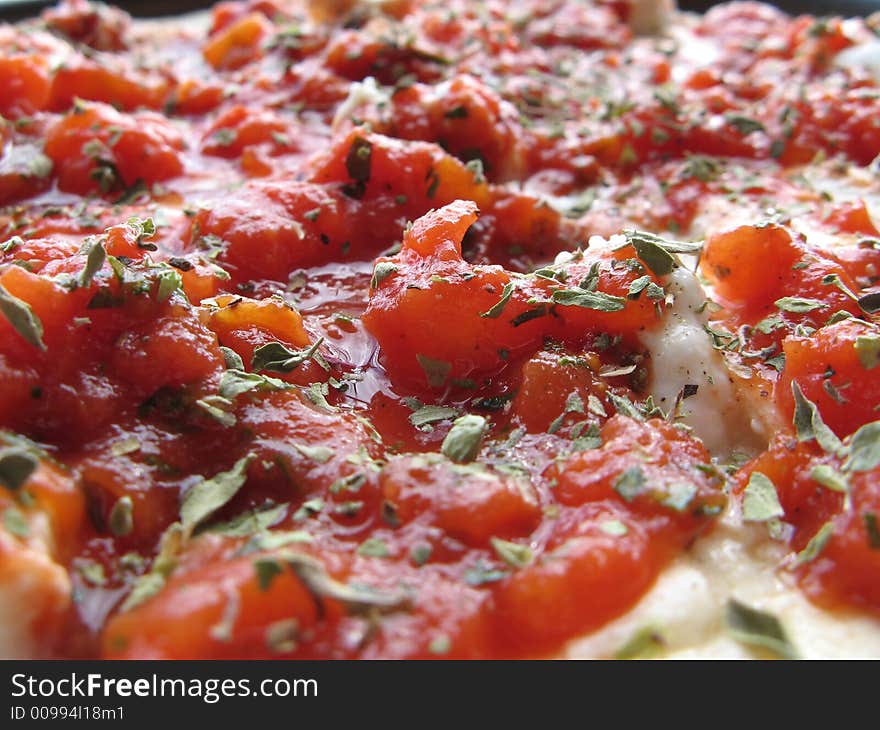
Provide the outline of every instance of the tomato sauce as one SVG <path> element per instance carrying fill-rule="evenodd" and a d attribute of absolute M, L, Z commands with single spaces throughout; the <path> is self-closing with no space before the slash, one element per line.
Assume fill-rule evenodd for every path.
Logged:
<path fill-rule="evenodd" d="M 731 479 L 737 505 L 753 472 L 765 473 L 778 490 L 794 556 L 825 530 L 818 555 L 791 568 L 816 603 L 880 611 L 875 420 L 880 397 L 876 300 L 880 249 L 865 201 L 833 204 L 786 173 L 822 157 L 865 166 L 880 153 L 880 95 L 865 73 L 833 68 L 832 57 L 872 35 L 865 21 L 793 19 L 757 3 L 733 3 L 687 21 L 688 42 L 712 48 L 710 60 L 699 65 L 675 37 L 636 38 L 627 2 L 529 2 L 332 4 L 245 0 L 217 4 L 207 25 L 178 18 L 152 30 L 112 8 L 67 0 L 30 25 L 0 26 L 0 470 L 3 556 L 42 546 L 70 583 L 31 624 L 43 655 L 121 658 L 504 658 L 549 656 L 633 608 L 671 562 L 711 528 L 730 500 L 727 472 L 692 432 L 649 396 L 651 361 L 640 337 L 674 312 L 666 287 L 682 253 L 696 255 L 711 298 L 709 333 L 735 373 L 761 392 L 782 435 Z M 755 213 L 748 224 L 713 229 L 704 245 L 687 244 L 708 199 L 724 199 Z M 839 444 L 827 453 L 803 434 L 803 414 L 812 405 Z M 801 234 L 783 209 L 807 202 L 810 223 L 838 242 L 832 249 Z M 652 230 L 686 242 L 670 254 L 667 239 L 622 230 Z M 34 521 L 43 514 L 49 535 L 37 540 Z M 617 236 L 610 245 L 591 245 L 593 236 Z M 768 196 L 779 210 L 765 221 Z"/>

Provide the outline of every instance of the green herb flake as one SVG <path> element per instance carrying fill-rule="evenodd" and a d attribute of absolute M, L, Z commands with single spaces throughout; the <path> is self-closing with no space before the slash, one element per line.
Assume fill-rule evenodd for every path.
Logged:
<path fill-rule="evenodd" d="M 444 112 L 444 117 L 448 119 L 454 119 L 467 118 L 469 114 L 468 108 L 463 105 L 458 105 Z"/>
<path fill-rule="evenodd" d="M 613 519 L 604 521 L 599 524 L 599 529 L 607 535 L 614 537 L 621 537 L 629 533 L 629 528 L 622 522 L 619 520 Z"/>
<path fill-rule="evenodd" d="M 330 404 L 326 397 L 329 393 L 329 387 L 328 383 L 322 382 L 316 382 L 310 384 L 302 393 L 310 403 L 321 412 L 328 413 L 333 413 L 337 411 L 337 408 Z"/>
<path fill-rule="evenodd" d="M 514 291 L 514 282 L 508 282 L 503 288 L 500 300 L 488 310 L 480 314 L 480 317 L 495 319 L 499 317 L 503 312 Z"/>
<path fill-rule="evenodd" d="M 338 494 L 344 491 L 355 493 L 359 491 L 367 482 L 367 475 L 363 472 L 359 471 L 344 477 L 341 477 L 329 485 L 328 489 L 333 494 Z"/>
<path fill-rule="evenodd" d="M 574 413 L 585 414 L 585 406 L 582 398 L 577 391 L 573 391 L 567 396 L 564 408 L 566 413 Z"/>
<path fill-rule="evenodd" d="M 633 247 L 640 260 L 657 276 L 664 276 L 671 273 L 679 263 L 673 254 L 681 254 L 698 255 L 703 249 L 703 244 L 698 242 L 674 241 L 643 231 L 624 231 L 627 243 Z"/>
<path fill-rule="evenodd" d="M 29 537 L 30 533 L 30 528 L 24 514 L 17 507 L 8 507 L 3 514 L 3 523 L 6 530 L 10 533 L 20 538 L 25 539 Z"/>
<path fill-rule="evenodd" d="M 326 446 L 316 445 L 318 446 L 311 446 L 294 442 L 292 445 L 297 451 L 305 457 L 319 464 L 324 464 L 330 461 L 335 454 L 334 449 Z"/>
<path fill-rule="evenodd" d="M 110 512 L 108 520 L 108 526 L 112 535 L 116 537 L 124 537 L 130 534 L 133 529 L 133 503 L 131 497 L 125 496 L 117 500 Z"/>
<path fill-rule="evenodd" d="M 255 552 L 275 551 L 281 548 L 294 544 L 312 543 L 314 539 L 310 533 L 304 530 L 282 530 L 280 531 L 264 531 L 253 535 L 246 545 L 241 549 L 240 554 L 247 554 Z"/>
<path fill-rule="evenodd" d="M 629 166 L 638 162 L 640 158 L 631 144 L 626 143 L 620 153 L 618 161 L 621 166 Z"/>
<path fill-rule="evenodd" d="M 211 135 L 216 144 L 222 147 L 229 147 L 237 140 L 237 134 L 234 130 L 227 128 L 219 128 Z"/>
<path fill-rule="evenodd" d="M 245 483 L 247 478 L 246 472 L 249 465 L 253 459 L 253 455 L 247 455 L 237 461 L 230 471 L 218 473 L 213 477 L 197 483 L 184 494 L 181 507 L 181 520 L 185 530 L 192 531 L 233 498 Z"/>
<path fill-rule="evenodd" d="M 748 483 L 743 493 L 742 508 L 742 517 L 745 522 L 764 522 L 784 516 L 784 510 L 779 501 L 777 490 L 773 482 L 765 475 L 760 472 L 754 471 L 751 475 Z"/>
<path fill-rule="evenodd" d="M 843 395 L 838 388 L 834 386 L 830 379 L 823 379 L 822 384 L 823 390 L 836 402 L 843 405 L 849 401 Z"/>
<path fill-rule="evenodd" d="M 431 430 L 431 424 L 432 424 L 455 418 L 459 415 L 458 409 L 445 406 L 427 405 L 421 407 L 409 416 L 410 423 L 416 428 L 423 430 Z"/>
<path fill-rule="evenodd" d="M 545 316 L 547 313 L 547 306 L 543 304 L 528 310 L 527 309 L 509 321 L 513 327 L 518 327 L 529 321 Z M 499 356 L 501 356 L 501 350 L 499 350 Z M 507 358 L 502 356 L 501 359 L 505 359 Z"/>
<path fill-rule="evenodd" d="M 588 409 L 590 413 L 602 417 L 607 417 L 607 412 L 601 400 L 593 394 L 588 394 Z"/>
<path fill-rule="evenodd" d="M 359 555 L 368 557 L 383 558 L 389 557 L 391 553 L 389 547 L 383 540 L 376 538 L 369 538 L 360 544 L 356 551 Z"/>
<path fill-rule="evenodd" d="M 475 158 L 467 162 L 465 166 L 468 171 L 472 173 L 474 184 L 479 185 L 483 185 L 487 182 L 483 163 L 481 159 Z"/>
<path fill-rule="evenodd" d="M 416 354 L 416 358 L 418 363 L 424 372 L 428 383 L 432 387 L 442 387 L 446 382 L 452 367 L 451 363 L 445 361 L 432 358 L 422 354 Z"/>
<path fill-rule="evenodd" d="M 867 535 L 867 540 L 869 548 L 873 550 L 880 550 L 880 526 L 878 526 L 878 520 L 877 515 L 873 512 L 864 512 L 862 515 L 863 522 Z"/>
<path fill-rule="evenodd" d="M 288 389 L 290 385 L 275 378 L 254 373 L 248 373 L 237 370 L 227 370 L 221 377 L 219 385 L 219 396 L 232 401 L 239 396 L 252 390 L 265 391 L 274 391 Z"/>
<path fill-rule="evenodd" d="M 148 194 L 149 191 L 143 179 L 138 178 L 135 182 L 124 190 L 113 202 L 114 206 L 123 206 L 132 205 L 142 196 Z M 98 227 L 96 222 L 93 227 Z M 154 251 L 156 247 L 152 247 Z"/>
<path fill-rule="evenodd" d="M 831 285 L 836 287 L 848 297 L 854 301 L 858 301 L 858 297 L 840 278 L 838 274 L 828 274 L 822 278 L 821 283 L 824 285 Z M 804 262 L 804 266 L 807 266 L 806 262 Z"/>
<path fill-rule="evenodd" d="M 770 334 L 775 331 L 785 327 L 785 321 L 778 315 L 771 315 L 758 322 L 755 326 L 755 330 L 764 334 Z"/>
<path fill-rule="evenodd" d="M 798 654 L 779 619 L 771 613 L 752 608 L 732 598 L 727 601 L 725 612 L 725 628 L 732 638 L 743 644 L 767 650 L 779 657 L 785 659 L 796 659 Z"/>
<path fill-rule="evenodd" d="M 728 124 L 744 136 L 760 131 L 765 131 L 765 127 L 760 121 L 744 116 L 733 114 L 729 114 L 725 117 Z"/>
<path fill-rule="evenodd" d="M 7 253 L 13 251 L 20 246 L 23 246 L 25 242 L 20 236 L 14 236 L 8 240 L 4 243 L 0 244 L 0 252 Z"/>
<path fill-rule="evenodd" d="M 142 604 L 160 592 L 165 584 L 167 577 L 161 573 L 151 572 L 141 576 L 134 584 L 126 599 L 120 609 L 123 612 L 130 610 Z"/>
<path fill-rule="evenodd" d="M 602 292 L 579 289 L 572 290 L 558 290 L 551 295 L 554 303 L 564 306 L 576 306 L 588 309 L 605 312 L 614 312 L 624 310 L 626 303 L 625 298 L 607 294 Z"/>
<path fill-rule="evenodd" d="M 668 243 L 664 239 L 649 233 L 634 231 L 625 231 L 624 234 L 628 243 L 634 248 L 639 259 L 657 276 L 664 276 L 670 273 L 677 265 L 676 259 L 664 244 Z"/>
<path fill-rule="evenodd" d="M 636 279 L 631 283 L 627 294 L 627 298 L 632 299 L 638 299 L 642 293 L 652 282 L 650 275 L 645 275 Z"/>
<path fill-rule="evenodd" d="M 825 548 L 832 536 L 834 531 L 834 527 L 833 523 L 829 521 L 821 527 L 797 556 L 797 564 L 802 565 L 811 562 L 817 558 Z"/>
<path fill-rule="evenodd" d="M 861 472 L 869 471 L 880 465 L 880 421 L 875 421 L 859 428 L 852 437 L 849 446 L 849 455 L 843 468 L 848 471 Z"/>
<path fill-rule="evenodd" d="M 34 151 L 32 157 L 27 164 L 27 177 L 38 178 L 45 179 L 51 174 L 53 167 L 53 161 L 46 155 L 41 152 Z"/>
<path fill-rule="evenodd" d="M 80 287 L 86 288 L 90 286 L 94 277 L 101 269 L 107 257 L 102 241 L 99 239 L 93 239 L 88 241 L 80 252 L 86 256 L 86 263 L 80 275 L 78 282 Z"/>
<path fill-rule="evenodd" d="M 866 370 L 870 370 L 880 365 L 880 337 L 876 336 L 858 336 L 855 345 L 855 349 L 861 364 Z"/>
<path fill-rule="evenodd" d="M 230 537 L 248 537 L 261 533 L 277 523 L 283 518 L 290 506 L 286 503 L 278 505 L 270 505 L 246 511 L 225 522 L 214 524 L 209 528 L 209 532 Z"/>
<path fill-rule="evenodd" d="M 313 498 L 303 502 L 297 511 L 293 514 L 293 519 L 297 521 L 301 521 L 318 515 L 324 508 L 325 504 L 323 499 L 319 498 Z"/>
<path fill-rule="evenodd" d="M 660 501 L 662 505 L 678 512 L 682 512 L 687 509 L 697 494 L 697 487 L 695 484 L 686 482 L 676 482 L 667 486 L 666 493 Z"/>
<path fill-rule="evenodd" d="M 829 490 L 845 494 L 849 492 L 849 487 L 846 476 L 831 466 L 826 464 L 821 464 L 812 468 L 810 476 L 813 480 Z"/>
<path fill-rule="evenodd" d="M 585 408 L 582 397 L 575 391 L 568 395 L 563 411 L 548 427 L 547 432 L 551 434 L 556 433 L 561 427 L 566 416 L 571 413 L 585 414 Z"/>
<path fill-rule="evenodd" d="M 267 371 L 285 373 L 291 372 L 307 361 L 313 358 L 319 347 L 323 342 L 323 336 L 309 347 L 301 350 L 291 350 L 281 343 L 276 341 L 260 346 L 254 350 L 252 361 L 252 367 L 254 371 Z"/>
<path fill-rule="evenodd" d="M 445 635 L 441 635 L 432 639 L 428 647 L 428 650 L 431 654 L 439 656 L 448 654 L 451 648 L 451 641 L 449 637 Z"/>
<path fill-rule="evenodd" d="M 398 269 L 396 265 L 390 262 L 379 261 L 375 266 L 370 284 L 371 290 L 376 290 L 382 282 L 390 276 L 398 271 Z"/>
<path fill-rule="evenodd" d="M 609 391 L 606 395 L 618 413 L 639 421 L 645 421 L 644 416 L 626 396 L 619 396 Z"/>
<path fill-rule="evenodd" d="M 43 351 L 47 349 L 42 339 L 44 331 L 41 320 L 33 311 L 28 303 L 12 295 L 0 283 L 0 312 L 23 339 L 33 346 Z"/>
<path fill-rule="evenodd" d="M 675 89 L 666 86 L 655 89 L 653 93 L 654 98 L 659 102 L 661 106 L 674 115 L 681 112 L 675 97 Z"/>
<path fill-rule="evenodd" d="M 161 303 L 166 301 L 177 291 L 182 290 L 183 284 L 182 278 L 179 272 L 173 268 L 167 268 L 160 272 L 157 278 L 158 282 L 157 294 L 156 295 L 157 301 Z"/>
<path fill-rule="evenodd" d="M 807 313 L 829 307 L 826 303 L 819 300 L 806 298 L 794 297 L 783 297 L 774 302 L 776 307 L 783 311 L 791 313 Z"/>
<path fill-rule="evenodd" d="M 185 538 L 185 531 L 180 523 L 176 522 L 167 528 L 160 538 L 159 553 L 153 562 L 150 572 L 142 575 L 136 579 L 120 610 L 126 612 L 142 604 L 160 592 L 165 585 L 168 577 L 177 565 L 177 558 Z"/>
<path fill-rule="evenodd" d="M 269 558 L 262 558 L 254 561 L 253 565 L 260 590 L 264 592 L 268 591 L 275 577 L 279 575 L 283 572 L 283 568 L 276 559 Z"/>
<path fill-rule="evenodd" d="M 75 562 L 75 569 L 82 577 L 86 582 L 94 586 L 103 586 L 107 584 L 108 580 L 103 565 L 93 560 L 83 559 Z"/>
<path fill-rule="evenodd" d="M 484 417 L 471 414 L 467 414 L 456 419 L 453 424 L 452 428 L 446 436 L 441 447 L 441 452 L 448 458 L 457 463 L 467 463 L 473 461 L 479 450 L 482 439 L 489 427 Z"/>
<path fill-rule="evenodd" d="M 640 467 L 631 467 L 624 471 L 615 481 L 613 488 L 626 502 L 631 502 L 639 496 L 644 490 L 646 482 L 644 475 Z"/>
<path fill-rule="evenodd" d="M 491 569 L 481 562 L 478 563 L 465 571 L 463 575 L 464 580 L 467 584 L 475 587 L 500 581 L 509 575 L 506 570 Z"/>
<path fill-rule="evenodd" d="M 791 386 L 795 403 L 795 408 L 793 420 L 799 441 L 805 442 L 815 439 L 819 446 L 828 453 L 835 453 L 842 448 L 842 443 L 836 435 L 822 420 L 816 405 L 807 398 L 796 381 L 792 381 Z"/>
<path fill-rule="evenodd" d="M 649 659 L 657 656 L 665 650 L 667 642 L 663 635 L 656 627 L 646 626 L 637 630 L 627 642 L 614 653 L 613 658 L 619 660 Z"/>
<path fill-rule="evenodd" d="M 156 231 L 156 224 L 152 218 L 141 219 L 136 217 L 130 217 L 126 223 L 136 234 L 138 244 L 140 245 L 141 239 L 152 237 Z"/>
<path fill-rule="evenodd" d="M 785 364 L 785 357 L 783 353 L 777 356 L 770 358 L 765 361 L 765 364 L 769 366 L 774 368 L 776 371 L 781 373 L 784 368 Z"/>
<path fill-rule="evenodd" d="M 23 486 L 38 467 L 39 461 L 35 456 L 25 449 L 17 447 L 11 447 L 0 450 L 0 484 L 12 491 L 17 491 Z"/>
<path fill-rule="evenodd" d="M 532 550 L 529 546 L 504 540 L 496 537 L 491 537 L 490 543 L 498 558 L 512 567 L 517 569 L 526 567 L 532 563 L 534 559 L 534 554 Z"/>
<path fill-rule="evenodd" d="M 409 598 L 401 593 L 385 593 L 367 586 L 341 583 L 328 574 L 321 563 L 309 556 L 295 553 L 287 553 L 281 557 L 293 571 L 319 605 L 319 609 L 323 613 L 323 601 L 328 598 L 340 602 L 350 615 L 375 615 L 379 613 L 403 610 L 411 605 Z"/>
<path fill-rule="evenodd" d="M 371 174 L 371 164 L 372 146 L 371 142 L 362 137 L 358 136 L 353 140 L 345 161 L 347 172 L 353 181 L 364 184 L 370 180 Z"/>
<path fill-rule="evenodd" d="M 111 445 L 110 449 L 113 456 L 122 456 L 140 451 L 140 442 L 136 437 L 132 436 L 115 442 Z"/>
<path fill-rule="evenodd" d="M 126 266 L 120 259 L 114 256 L 108 255 L 107 257 L 107 261 L 114 275 L 120 284 L 125 283 L 126 277 Z"/>
<path fill-rule="evenodd" d="M 421 543 L 414 546 L 413 547 L 410 552 L 410 558 L 416 566 L 422 566 L 430 559 L 433 549 L 431 545 L 427 543 Z"/>

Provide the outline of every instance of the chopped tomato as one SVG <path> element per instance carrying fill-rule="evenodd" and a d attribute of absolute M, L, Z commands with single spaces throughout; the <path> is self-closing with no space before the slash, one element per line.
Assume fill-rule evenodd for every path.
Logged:
<path fill-rule="evenodd" d="M 855 466 L 837 454 L 825 454 L 814 442 L 800 443 L 789 436 L 775 439 L 770 449 L 748 465 L 738 477 L 736 490 L 741 497 L 754 473 L 760 473 L 771 480 L 784 513 L 780 519 L 793 527 L 793 533 L 789 542 L 792 553 L 788 568 L 794 572 L 808 596 L 822 606 L 833 609 L 849 605 L 866 609 L 874 613 L 880 612 L 880 593 L 877 588 L 880 571 L 880 538 L 877 531 L 877 513 L 880 509 L 879 478 L 878 466 L 860 465 Z M 846 440 L 847 448 L 853 449 L 852 440 Z"/>
<path fill-rule="evenodd" d="M 791 385 L 796 382 L 807 398 L 816 403 L 826 423 L 841 437 L 852 433 L 861 426 L 877 418 L 876 404 L 880 403 L 880 379 L 876 376 L 877 359 L 871 348 L 876 336 L 873 329 L 854 319 L 821 328 L 810 337 L 789 336 L 783 343 L 786 360 L 786 367 L 777 390 L 778 401 L 783 414 L 792 414 L 794 409 Z"/>
<path fill-rule="evenodd" d="M 146 112 L 135 115 L 124 115 L 103 104 L 92 104 L 82 108 L 78 107 L 55 123 L 47 132 L 46 153 L 54 162 L 59 185 L 62 189 L 83 194 L 91 192 L 116 193 L 140 181 L 149 184 L 177 176 L 184 170 L 179 153 L 183 145 L 180 136 L 166 120 Z"/>

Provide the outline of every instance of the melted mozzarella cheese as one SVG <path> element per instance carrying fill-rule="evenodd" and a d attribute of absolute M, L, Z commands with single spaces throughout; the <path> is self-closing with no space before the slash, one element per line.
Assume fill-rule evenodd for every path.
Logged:
<path fill-rule="evenodd" d="M 701 439 L 712 454 L 725 458 L 735 451 L 752 453 L 767 441 L 759 436 L 762 426 L 751 418 L 720 354 L 714 349 L 709 335 L 705 328 L 708 322 L 705 311 L 707 296 L 693 273 L 680 266 L 670 275 L 667 290 L 674 298 L 673 305 L 667 309 L 657 327 L 641 334 L 641 342 L 650 354 L 652 375 L 648 390 L 659 407 L 666 411 L 674 408 L 678 395 L 687 383 L 698 387 L 695 395 L 681 401 L 678 411 L 681 422 L 691 427 L 695 435 Z"/>
<path fill-rule="evenodd" d="M 880 655 L 880 621 L 855 611 L 825 611 L 811 604 L 780 566 L 787 552 L 785 545 L 770 539 L 764 525 L 743 525 L 736 507 L 732 505 L 711 534 L 699 540 L 688 553 L 676 560 L 661 576 L 655 585 L 632 610 L 593 635 L 572 642 L 565 653 L 568 658 L 611 657 L 638 632 L 649 627 L 663 639 L 666 658 L 752 658 L 758 654 L 732 638 L 725 629 L 724 616 L 726 604 L 731 597 L 754 608 L 771 613 L 779 619 L 799 656 L 805 658 L 875 658 Z"/>
<path fill-rule="evenodd" d="M 880 40 L 873 40 L 852 46 L 837 54 L 834 60 L 834 65 L 841 68 L 859 71 L 866 71 L 873 77 L 876 82 L 880 83 Z"/>

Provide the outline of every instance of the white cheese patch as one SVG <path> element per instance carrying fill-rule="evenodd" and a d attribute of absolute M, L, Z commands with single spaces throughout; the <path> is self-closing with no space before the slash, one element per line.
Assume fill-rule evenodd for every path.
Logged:
<path fill-rule="evenodd" d="M 748 417 L 748 410 L 729 373 L 722 357 L 714 348 L 705 327 L 708 321 L 705 311 L 707 295 L 693 273 L 680 266 L 669 277 L 667 291 L 674 296 L 673 305 L 666 310 L 657 327 L 641 334 L 641 342 L 650 354 L 651 372 L 649 391 L 657 405 L 667 412 L 673 408 L 677 397 L 687 383 L 699 387 L 695 395 L 681 401 L 678 412 L 681 422 L 691 427 L 695 435 L 702 440 L 712 454 L 724 458 L 736 451 L 751 453 L 765 444 L 766 440 L 759 436 L 760 426 Z"/>
<path fill-rule="evenodd" d="M 880 656 L 880 621 L 868 615 L 853 611 L 825 611 L 810 603 L 797 587 L 792 577 L 779 567 L 788 551 L 785 545 L 771 540 L 763 525 L 742 526 L 732 508 L 713 535 L 695 545 L 690 557 L 710 583 L 717 603 L 717 621 L 720 631 L 709 641 L 696 642 L 669 653 L 673 658 L 746 657 L 754 656 L 749 648 L 737 642 L 723 631 L 722 613 L 727 600 L 732 597 L 747 605 L 775 615 L 781 623 L 800 658 L 875 658 Z"/>
<path fill-rule="evenodd" d="M 667 568 L 654 586 L 631 611 L 590 636 L 570 642 L 565 653 L 567 658 L 593 658 L 612 657 L 639 631 L 649 627 L 663 639 L 665 646 L 664 657 L 686 659 L 732 658 L 743 659 L 758 656 L 749 647 L 734 640 L 726 631 L 724 621 L 725 606 L 731 597 L 756 609 L 771 613 L 779 619 L 799 656 L 803 658 L 880 658 L 880 620 L 855 611 L 825 611 L 810 603 L 780 566 L 786 554 L 785 546 L 770 539 L 764 525 L 742 525 L 735 507 L 730 507 L 711 534 L 697 541 L 693 548 Z"/>
<path fill-rule="evenodd" d="M 390 103 L 390 92 L 381 89 L 374 78 L 370 76 L 365 78 L 363 82 L 356 82 L 351 84 L 348 95 L 339 106 L 336 111 L 332 124 L 332 131 L 337 131 L 345 121 L 350 119 L 358 108 L 367 105 L 373 105 L 380 108 L 386 106 Z"/>
<path fill-rule="evenodd" d="M 631 611 L 594 634 L 574 641 L 568 645 L 565 656 L 572 659 L 613 657 L 638 631 L 647 628 L 655 629 L 670 649 L 687 647 L 711 641 L 717 634 L 717 607 L 710 583 L 700 570 L 687 559 L 679 559 L 664 572 L 657 583 Z"/>
<path fill-rule="evenodd" d="M 871 41 L 852 46 L 840 52 L 834 59 L 834 65 L 840 68 L 856 71 L 867 71 L 876 82 L 880 83 L 880 40 L 871 40 Z"/>

